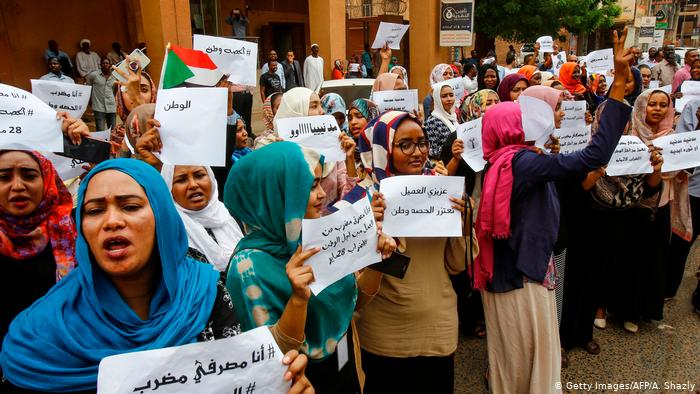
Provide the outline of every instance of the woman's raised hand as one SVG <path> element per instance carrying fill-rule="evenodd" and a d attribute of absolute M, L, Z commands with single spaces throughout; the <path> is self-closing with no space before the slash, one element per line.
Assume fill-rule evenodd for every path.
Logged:
<path fill-rule="evenodd" d="M 303 251 L 300 244 L 297 249 L 288 262 L 286 266 L 286 272 L 289 280 L 292 286 L 292 295 L 295 296 L 304 301 L 308 301 L 310 297 L 311 293 L 309 285 L 314 279 L 312 268 L 304 264 L 306 260 L 320 251 L 320 248 L 313 248 Z"/>
<path fill-rule="evenodd" d="M 114 64 L 112 68 L 115 72 L 127 81 L 123 83 L 119 81 L 115 82 L 120 88 L 124 87 L 130 99 L 134 104 L 135 107 L 144 103 L 139 93 L 140 91 L 141 75 L 142 69 L 139 65 L 135 71 L 128 67 L 126 73 L 122 70 L 118 69 Z M 128 64 L 132 61 L 128 55 L 124 61 Z"/>
<path fill-rule="evenodd" d="M 88 126 L 80 119 L 73 118 L 68 115 L 66 111 L 61 111 L 56 113 L 57 119 L 62 120 L 61 129 L 64 135 L 70 139 L 72 143 L 76 145 L 80 145 L 82 141 L 82 137 L 90 137 L 90 132 Z"/>
<path fill-rule="evenodd" d="M 160 168 L 162 164 L 159 158 L 153 152 L 160 152 L 163 146 L 159 134 L 158 127 L 160 127 L 160 123 L 155 119 L 148 119 L 147 124 L 148 130 L 143 134 L 137 138 L 134 148 L 135 153 L 139 159 L 151 165 L 156 168 Z M 130 138 L 126 134 L 123 138 Z"/>
<path fill-rule="evenodd" d="M 353 157 L 354 155 L 356 144 L 354 140 L 348 135 L 343 132 L 340 133 L 339 137 L 341 148 L 346 154 L 347 157 Z"/>
<path fill-rule="evenodd" d="M 305 369 L 309 360 L 306 355 L 300 353 L 296 350 L 292 350 L 286 353 L 282 361 L 283 364 L 289 366 L 284 376 L 284 380 L 293 382 L 287 394 L 314 394 L 315 391 L 305 374 Z"/>
<path fill-rule="evenodd" d="M 460 139 L 456 139 L 453 143 L 451 149 L 452 154 L 454 159 L 458 161 L 462 160 L 462 155 L 464 151 L 464 142 Z"/>

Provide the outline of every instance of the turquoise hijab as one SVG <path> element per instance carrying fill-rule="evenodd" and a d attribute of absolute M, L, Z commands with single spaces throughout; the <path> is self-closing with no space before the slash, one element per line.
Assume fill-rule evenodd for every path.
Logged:
<path fill-rule="evenodd" d="M 316 153 L 289 142 L 276 142 L 257 150 L 241 159 L 231 170 L 224 190 L 224 203 L 233 215 L 243 221 L 247 229 L 247 234 L 239 243 L 231 261 L 226 284 L 235 305 L 239 306 L 236 312 L 242 327 L 246 331 L 259 326 L 275 324 L 279 319 L 292 293 L 292 288 L 286 274 L 286 264 L 296 250 L 301 240 L 301 228 L 314 178 L 313 170 L 321 161 L 321 157 Z M 308 305 L 305 334 L 306 340 L 302 349 L 311 359 L 322 359 L 334 353 L 337 343 L 345 334 L 350 324 L 355 305 L 357 292 L 354 275 L 349 275 L 325 289 L 318 297 L 312 295 Z"/>
<path fill-rule="evenodd" d="M 156 237 L 162 277 L 154 291 L 148 319 L 142 321 L 121 297 L 106 274 L 99 268 L 82 233 L 80 208 L 76 217 L 78 237 L 76 244 L 77 268 L 52 288 L 46 295 L 15 318 L 4 340 L 0 362 L 4 374 L 12 384 L 26 389 L 55 392 L 96 390 L 98 366 L 102 358 L 116 354 L 162 348 L 195 342 L 198 334 L 204 330 L 210 316 L 215 300 L 219 275 L 211 266 L 196 262 L 186 257 L 188 243 L 184 225 L 174 206 L 170 192 L 159 173 L 149 165 L 135 159 L 117 159 L 103 162 L 97 166 L 84 178 L 79 188 L 78 206 L 82 207 L 86 189 L 94 175 L 106 170 L 116 170 L 131 176 L 145 191 L 156 221 Z"/>

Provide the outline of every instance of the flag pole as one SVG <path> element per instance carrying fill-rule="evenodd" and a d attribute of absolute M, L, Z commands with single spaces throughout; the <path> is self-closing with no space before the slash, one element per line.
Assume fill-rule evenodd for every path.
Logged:
<path fill-rule="evenodd" d="M 163 79 L 167 64 L 168 53 L 170 49 L 171 44 L 168 42 L 165 48 L 164 58 L 163 61 L 160 75 L 159 79 L 158 90 L 162 90 L 163 88 Z"/>

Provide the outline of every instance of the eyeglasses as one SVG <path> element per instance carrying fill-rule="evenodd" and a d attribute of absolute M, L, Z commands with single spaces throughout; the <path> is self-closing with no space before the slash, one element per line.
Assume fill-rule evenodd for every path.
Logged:
<path fill-rule="evenodd" d="M 397 146 L 403 154 L 407 155 L 411 155 L 415 152 L 416 146 L 421 153 L 427 153 L 429 145 L 428 140 L 422 139 L 416 142 L 410 141 L 402 141 L 398 143 L 393 144 L 393 146 Z"/>

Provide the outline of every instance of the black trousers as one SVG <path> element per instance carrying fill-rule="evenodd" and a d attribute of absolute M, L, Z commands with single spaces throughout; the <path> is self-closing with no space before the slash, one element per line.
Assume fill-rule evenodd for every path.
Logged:
<path fill-rule="evenodd" d="M 352 330 L 348 329 L 346 336 L 348 349 L 348 360 L 340 370 L 338 368 L 338 358 L 337 351 L 323 360 L 318 362 L 310 362 L 307 366 L 306 371 L 306 375 L 318 394 L 354 394 L 360 392 L 357 374 L 352 337 Z"/>
<path fill-rule="evenodd" d="M 438 357 L 429 357 L 425 356 L 400 358 L 381 356 L 362 350 L 362 365 L 366 377 L 364 389 L 364 394 L 400 394 L 419 393 L 442 394 L 454 394 L 454 353 L 448 356 Z"/>
<path fill-rule="evenodd" d="M 674 297 L 681 283 L 683 275 L 685 269 L 686 261 L 694 241 L 698 234 L 698 228 L 700 225 L 700 198 L 692 196 L 690 196 L 691 212 L 692 218 L 693 234 L 690 242 L 686 241 L 677 235 L 673 233 L 671 240 L 669 263 L 668 269 L 666 275 L 665 297 Z"/>

